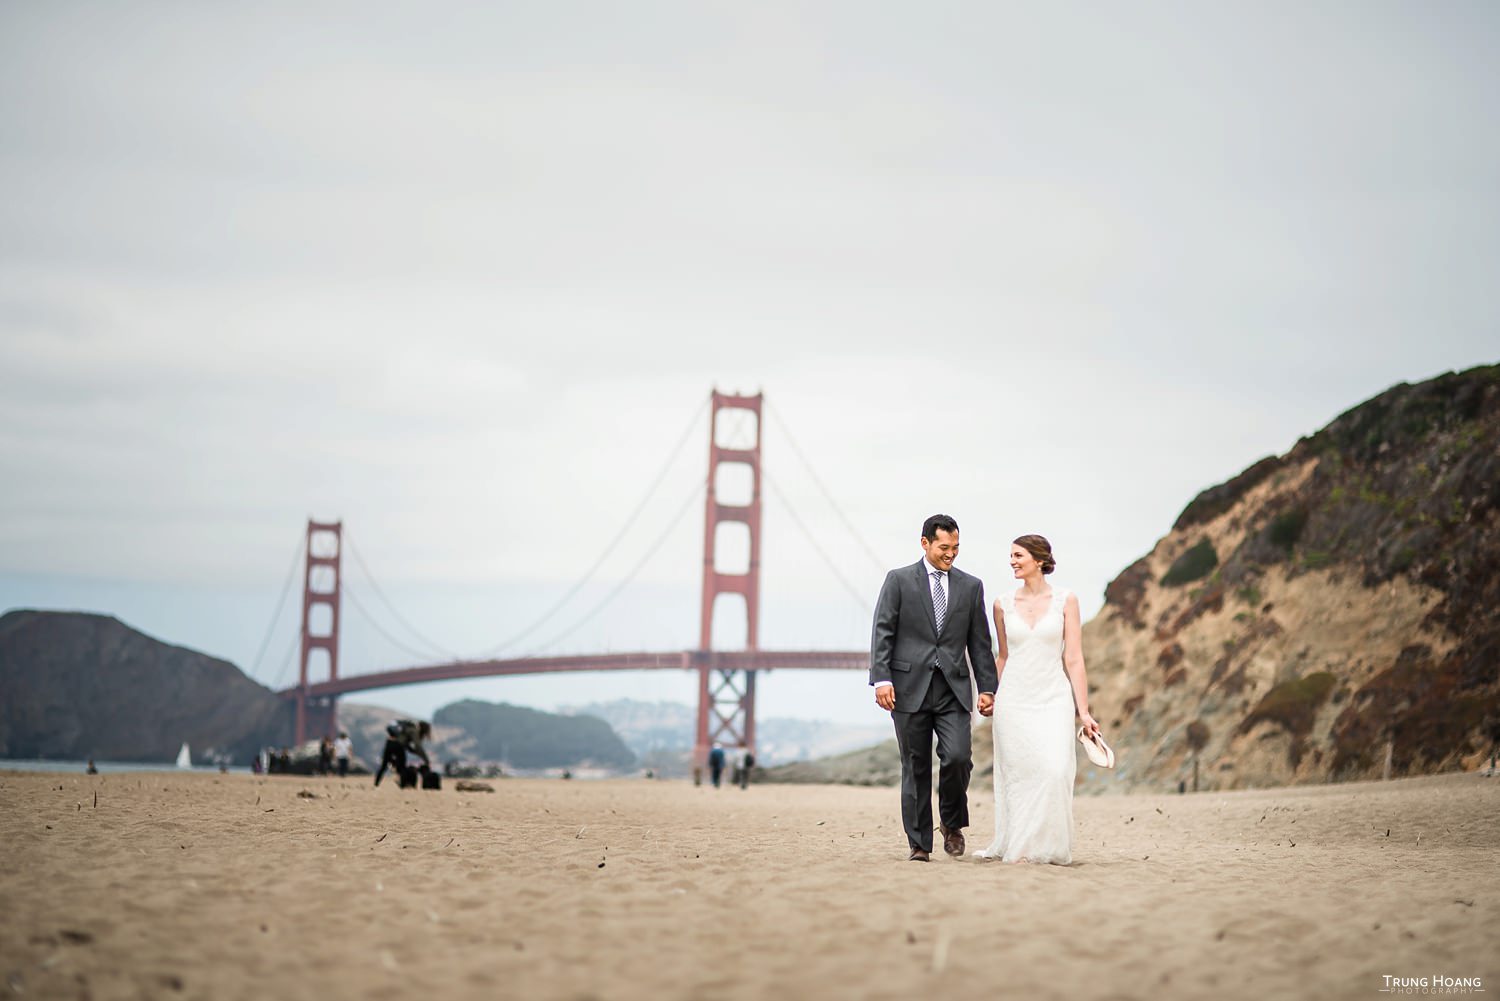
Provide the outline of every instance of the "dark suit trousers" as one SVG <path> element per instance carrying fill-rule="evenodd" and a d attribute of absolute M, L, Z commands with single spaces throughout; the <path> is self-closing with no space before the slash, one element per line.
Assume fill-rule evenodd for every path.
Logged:
<path fill-rule="evenodd" d="M 943 826 L 955 831 L 968 826 L 967 790 L 972 768 L 970 715 L 958 700 L 941 672 L 935 670 L 921 708 L 917 712 L 892 712 L 902 762 L 901 785 L 902 821 L 911 847 L 932 851 L 933 831 L 931 797 L 932 775 L 932 737 L 936 734 L 940 770 L 938 785 L 939 815 Z"/>

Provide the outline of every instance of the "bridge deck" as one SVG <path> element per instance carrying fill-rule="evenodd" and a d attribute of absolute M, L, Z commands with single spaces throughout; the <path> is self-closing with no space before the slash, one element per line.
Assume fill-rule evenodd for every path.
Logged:
<path fill-rule="evenodd" d="M 445 664 L 412 667 L 342 677 L 308 685 L 305 692 L 295 686 L 278 693 L 286 698 L 342 695 L 350 692 L 453 679 L 581 671 L 696 670 L 705 667 L 720 670 L 867 670 L 869 661 L 867 651 L 684 651 L 660 653 L 595 654 L 502 660 L 458 661 Z"/>

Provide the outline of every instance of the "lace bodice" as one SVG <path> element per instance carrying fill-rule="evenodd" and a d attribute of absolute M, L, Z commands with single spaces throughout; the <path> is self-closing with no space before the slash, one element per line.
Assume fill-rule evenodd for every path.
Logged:
<path fill-rule="evenodd" d="M 1008 655 L 996 698 L 1029 704 L 1064 698 L 1071 700 L 1071 691 L 1062 665 L 1064 626 L 1064 610 L 1069 591 L 1061 586 L 1053 586 L 1050 604 L 1034 625 L 1029 625 L 1016 605 L 1015 592 L 1006 593 L 999 598 L 1003 615 Z"/>

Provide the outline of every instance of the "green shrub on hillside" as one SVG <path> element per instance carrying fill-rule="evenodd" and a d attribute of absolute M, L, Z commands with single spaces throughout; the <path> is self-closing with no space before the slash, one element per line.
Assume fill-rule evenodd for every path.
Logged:
<path fill-rule="evenodd" d="M 1208 538 L 1204 539 L 1183 553 L 1172 565 L 1160 582 L 1166 586 L 1177 586 L 1204 578 L 1218 566 L 1218 556 Z"/>
<path fill-rule="evenodd" d="M 1311 730 L 1317 711 L 1337 684 L 1337 678 L 1330 672 L 1319 672 L 1272 687 L 1240 725 L 1240 732 L 1247 732 L 1256 724 L 1263 721 L 1276 722 L 1296 737 L 1306 736 Z"/>
<path fill-rule="evenodd" d="M 1277 515 L 1271 522 L 1268 529 L 1269 541 L 1282 548 L 1289 550 L 1298 542 L 1307 523 L 1308 513 L 1305 509 L 1300 508 Z"/>

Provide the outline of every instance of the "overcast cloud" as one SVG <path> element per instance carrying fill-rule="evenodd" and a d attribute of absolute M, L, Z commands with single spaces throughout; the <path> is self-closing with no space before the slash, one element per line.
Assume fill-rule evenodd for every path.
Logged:
<path fill-rule="evenodd" d="M 944 509 L 963 526 L 962 566 L 1003 588 L 1009 539 L 1033 530 L 1053 538 L 1064 583 L 1095 613 L 1108 579 L 1152 546 L 1190 498 L 1386 387 L 1500 357 L 1494 278 L 1500 271 L 1499 13 L 1492 3 L 1358 4 L 550 4 L 522 5 L 6 3 L 0 13 L 0 607 L 86 607 L 237 662 L 268 684 L 285 683 L 296 594 L 256 660 L 306 517 L 342 518 L 380 590 L 346 564 L 346 582 L 404 651 L 346 608 L 344 674 L 414 662 L 428 647 L 382 610 L 381 594 L 442 651 L 479 653 L 524 630 L 595 563 L 713 388 L 766 392 L 769 404 L 762 647 L 862 648 L 883 569 L 915 560 L 921 518 Z M 706 426 L 701 418 L 645 514 L 575 602 L 513 650 L 667 649 L 695 646 Z M 691 678 L 642 675 L 456 683 L 366 697 L 417 713 L 466 695 L 549 706 L 623 694 L 693 700 Z M 861 677 L 783 674 L 761 684 L 763 714 L 878 720 Z M 852 538 L 797 456 L 809 458 L 860 536 Z M 663 538 L 615 603 L 571 630 Z"/>

